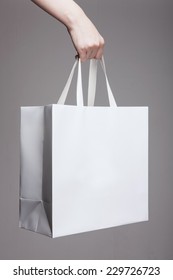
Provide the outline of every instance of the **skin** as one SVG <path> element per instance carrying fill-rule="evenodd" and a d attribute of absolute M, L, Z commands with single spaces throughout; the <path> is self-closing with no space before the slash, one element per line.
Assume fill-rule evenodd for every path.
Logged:
<path fill-rule="evenodd" d="M 65 25 L 70 35 L 75 48 L 80 58 L 83 62 L 89 59 L 100 59 L 103 54 L 104 44 L 104 40 L 94 25 L 81 8 L 72 0 L 31 0 L 33 2 L 52 16 Z"/>

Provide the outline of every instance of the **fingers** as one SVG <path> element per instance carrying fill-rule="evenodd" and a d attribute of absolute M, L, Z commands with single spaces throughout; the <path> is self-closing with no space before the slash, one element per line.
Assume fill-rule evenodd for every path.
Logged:
<path fill-rule="evenodd" d="M 103 55 L 104 45 L 105 44 L 104 41 L 103 37 L 100 36 L 98 41 L 97 39 L 96 42 L 90 43 L 90 45 L 87 45 L 83 47 L 78 49 L 78 53 L 81 60 L 83 62 L 89 59 L 101 59 L 102 55 Z"/>
<path fill-rule="evenodd" d="M 93 24 L 85 14 L 83 14 L 82 19 L 80 17 L 80 20 L 69 28 L 68 30 L 72 39 L 72 41 L 77 52 L 80 58 L 83 62 L 89 59 L 99 59 L 103 56 L 104 43 L 105 45 L 104 40 L 96 28 Z"/>
<path fill-rule="evenodd" d="M 94 58 L 97 59 L 101 59 L 102 55 L 103 55 L 104 47 L 105 43 L 103 37 L 101 37 L 100 40 L 100 46 L 97 50 L 97 52 Z"/>

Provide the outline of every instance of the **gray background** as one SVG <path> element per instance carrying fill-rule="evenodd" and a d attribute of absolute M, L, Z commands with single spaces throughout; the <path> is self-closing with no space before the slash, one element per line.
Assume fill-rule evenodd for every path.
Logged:
<path fill-rule="evenodd" d="M 173 0 L 107 0 L 77 1 L 96 25 L 106 41 L 105 57 L 109 79 L 119 106 L 149 106 L 149 186 L 150 221 L 141 223 L 64 237 L 52 240 L 47 237 L 23 230 L 18 228 L 19 157 L 20 105 L 42 105 L 56 102 L 66 80 L 74 60 L 75 51 L 65 27 L 35 5 L 31 1 L 17 0 L 0 0 L 0 7 L 0 259 L 173 259 L 173 253 L 173 150 L 172 146 L 173 142 L 173 57 L 172 53 L 173 47 L 172 31 L 173 27 Z M 106 104 L 105 86 L 100 78 L 99 94 L 97 96 L 97 104 L 102 105 Z M 75 100 L 73 94 L 68 101 L 72 104 Z M 87 68 L 86 63 L 83 72 Z M 84 84 L 86 88 L 86 80 Z"/>

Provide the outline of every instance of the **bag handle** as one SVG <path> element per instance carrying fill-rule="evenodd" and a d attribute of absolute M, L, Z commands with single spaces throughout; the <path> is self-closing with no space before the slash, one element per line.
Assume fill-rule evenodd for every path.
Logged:
<path fill-rule="evenodd" d="M 76 60 L 73 66 L 65 86 L 59 99 L 57 103 L 60 104 L 65 104 L 65 103 L 69 90 L 74 74 L 75 69 L 78 63 L 77 87 L 76 89 L 77 95 L 77 106 L 84 106 L 83 97 L 82 79 L 81 68 L 81 62 L 80 58 L 76 57 Z M 94 106 L 94 102 L 96 89 L 97 73 L 97 60 L 91 58 L 90 63 L 89 75 L 88 90 L 88 101 L 87 106 Z M 103 57 L 100 61 L 105 77 L 109 101 L 110 106 L 112 106 L 116 107 L 117 105 L 114 98 L 112 91 L 110 87 L 106 72 L 105 62 Z"/>
<path fill-rule="evenodd" d="M 84 105 L 83 98 L 82 80 L 81 71 L 81 61 L 76 56 L 76 59 L 69 76 L 65 86 L 59 99 L 57 103 L 60 104 L 65 104 L 65 103 L 69 90 L 74 74 L 75 69 L 78 62 L 78 68 L 77 85 L 76 91 L 77 93 L 77 105 L 82 106 Z"/>
<path fill-rule="evenodd" d="M 94 106 L 95 96 L 96 92 L 96 88 L 97 72 L 97 68 L 98 64 L 96 59 L 91 59 L 90 62 L 89 72 L 88 89 L 88 98 L 87 105 L 90 106 Z"/>
<path fill-rule="evenodd" d="M 94 106 L 95 97 L 96 89 L 97 74 L 97 70 L 98 60 L 94 59 L 91 59 L 90 62 L 89 76 L 88 91 L 88 106 Z M 100 63 L 102 67 L 106 81 L 106 84 L 108 96 L 110 106 L 116 106 L 117 108 L 117 105 L 113 94 L 109 83 L 106 71 L 105 61 L 103 56 L 100 61 Z"/>

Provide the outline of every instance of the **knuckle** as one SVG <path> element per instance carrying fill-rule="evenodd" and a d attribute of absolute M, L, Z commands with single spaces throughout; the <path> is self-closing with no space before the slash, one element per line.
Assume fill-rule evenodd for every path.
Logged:
<path fill-rule="evenodd" d="M 81 60 L 81 61 L 85 61 L 86 59 L 86 53 L 84 48 L 83 48 L 79 50 L 79 56 Z"/>
<path fill-rule="evenodd" d="M 96 41 L 88 43 L 87 48 L 89 50 L 95 49 L 99 48 L 99 41 Z"/>
<path fill-rule="evenodd" d="M 96 59 L 100 59 L 101 58 L 101 54 L 97 54 L 96 57 Z"/>
<path fill-rule="evenodd" d="M 103 47 L 105 45 L 105 41 L 103 37 L 101 37 L 100 41 L 100 45 Z"/>
<path fill-rule="evenodd" d="M 87 44 L 87 50 L 91 50 L 94 46 L 94 44 L 90 42 L 90 43 Z"/>
<path fill-rule="evenodd" d="M 84 46 L 81 46 L 79 49 L 79 51 L 81 54 L 85 52 L 86 50 L 86 46 L 82 45 Z"/>

